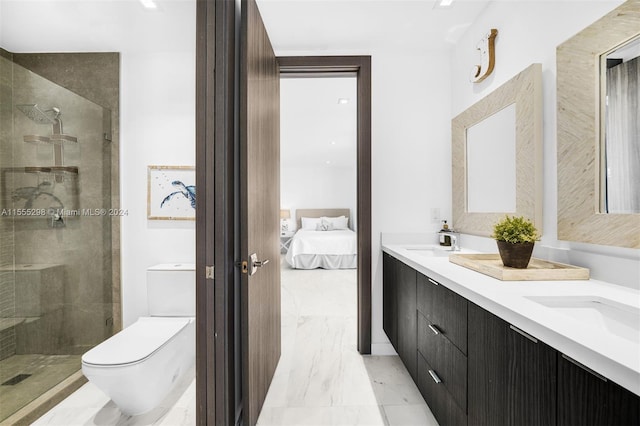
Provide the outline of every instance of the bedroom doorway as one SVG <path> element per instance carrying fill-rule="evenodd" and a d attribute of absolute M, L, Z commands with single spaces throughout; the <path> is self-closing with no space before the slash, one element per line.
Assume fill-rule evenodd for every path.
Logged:
<path fill-rule="evenodd" d="M 327 56 L 325 57 L 278 57 L 282 87 L 286 86 L 286 80 L 292 79 L 299 80 L 307 79 L 355 81 L 355 90 L 344 96 L 333 94 L 334 99 L 327 102 L 343 108 L 342 113 L 348 110 L 349 101 L 355 113 L 355 149 L 351 148 L 352 152 L 351 158 L 355 158 L 355 207 L 317 204 L 304 206 L 284 206 L 281 216 L 290 216 L 289 223 L 294 222 L 293 228 L 301 227 L 302 223 L 293 213 L 291 208 L 319 207 L 348 209 L 350 212 L 349 225 L 356 233 L 357 254 L 356 261 L 357 270 L 356 277 L 356 344 L 359 354 L 371 354 L 371 348 L 371 58 L 367 56 Z M 326 156 L 332 148 L 339 148 L 340 140 L 330 139 L 318 144 L 317 156 L 323 155 L 324 159 L 315 159 L 324 162 L 324 166 L 331 166 L 332 159 Z M 308 126 L 304 137 L 308 139 L 314 135 L 314 131 Z M 282 138 L 286 137 L 286 130 L 281 128 Z M 282 181 L 287 178 L 286 173 L 282 177 Z"/>
<path fill-rule="evenodd" d="M 280 76 L 280 178 L 281 234 L 282 257 L 281 262 L 281 361 L 276 370 L 265 405 L 279 407 L 286 411 L 292 407 L 309 407 L 343 401 L 346 388 L 351 393 L 358 391 L 345 382 L 342 366 L 348 365 L 350 370 L 364 368 L 356 355 L 357 326 L 357 177 L 357 81 L 354 75 L 312 77 Z M 268 424 L 271 413 L 268 408 L 261 414 Z M 285 396 L 279 400 L 273 398 L 273 393 Z"/>

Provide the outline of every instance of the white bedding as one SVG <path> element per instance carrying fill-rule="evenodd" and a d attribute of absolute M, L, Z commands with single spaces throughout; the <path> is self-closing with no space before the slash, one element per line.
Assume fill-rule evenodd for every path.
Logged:
<path fill-rule="evenodd" d="M 350 230 L 314 231 L 316 230 L 299 229 L 292 239 L 286 257 L 287 262 L 294 268 L 301 269 L 313 269 L 317 268 L 332 269 L 351 269 L 357 267 L 357 242 L 356 233 Z"/>

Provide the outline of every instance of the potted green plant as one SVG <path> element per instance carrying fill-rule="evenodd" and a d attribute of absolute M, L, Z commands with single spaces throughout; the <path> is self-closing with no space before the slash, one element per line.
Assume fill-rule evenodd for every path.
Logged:
<path fill-rule="evenodd" d="M 529 263 L 535 242 L 539 239 L 538 232 L 533 223 L 529 220 L 522 216 L 518 217 L 506 215 L 504 219 L 495 224 L 492 236 L 496 240 L 502 261 L 505 266 L 522 269 L 527 268 Z"/>

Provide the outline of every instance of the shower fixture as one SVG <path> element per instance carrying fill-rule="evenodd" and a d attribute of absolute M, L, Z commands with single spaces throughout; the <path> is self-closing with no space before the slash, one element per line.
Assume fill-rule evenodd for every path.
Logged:
<path fill-rule="evenodd" d="M 57 119 L 61 114 L 60 109 L 55 107 L 44 111 L 36 104 L 23 104 L 15 106 L 29 118 L 39 124 L 55 124 Z M 51 112 L 53 112 L 53 117 L 49 117 Z"/>
<path fill-rule="evenodd" d="M 48 109 L 42 109 L 36 104 L 21 104 L 15 106 L 31 120 L 39 124 L 49 124 L 53 126 L 52 135 L 48 136 L 32 135 L 25 135 L 23 138 L 24 142 L 30 143 L 45 144 L 52 143 L 58 145 L 66 142 L 77 143 L 77 138 L 63 133 L 63 130 L 61 117 L 62 113 L 60 109 L 56 107 Z M 56 165 L 62 165 L 62 163 L 58 164 L 56 161 Z"/>
<path fill-rule="evenodd" d="M 52 134 L 48 136 L 34 135 L 32 134 L 23 136 L 23 142 L 30 143 L 54 146 L 54 162 L 55 166 L 62 166 L 64 163 L 64 151 L 63 147 L 64 143 L 77 143 L 77 137 L 64 134 L 63 129 L 63 125 L 61 117 L 62 113 L 59 107 L 53 107 L 49 109 L 44 109 L 35 104 L 21 104 L 15 106 L 30 119 L 39 124 L 48 124 L 52 125 Z M 56 181 L 61 181 L 62 178 L 56 177 Z"/>

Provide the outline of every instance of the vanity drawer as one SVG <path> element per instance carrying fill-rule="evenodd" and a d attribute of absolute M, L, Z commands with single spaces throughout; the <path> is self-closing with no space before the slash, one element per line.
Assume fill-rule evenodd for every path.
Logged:
<path fill-rule="evenodd" d="M 443 426 L 449 425 L 454 426 L 462 426 L 467 425 L 467 414 L 456 403 L 453 398 L 449 393 L 446 387 L 443 386 L 444 382 L 436 383 L 432 374 L 436 374 L 434 370 L 419 352 L 417 355 L 417 381 L 418 387 L 426 402 L 439 424 Z"/>
<path fill-rule="evenodd" d="M 418 351 L 434 370 L 442 381 L 441 385 L 445 387 L 462 410 L 466 413 L 467 403 L 467 357 L 454 345 L 440 333 L 438 329 L 418 312 Z"/>
<path fill-rule="evenodd" d="M 466 355 L 467 351 L 467 300 L 440 284 L 436 281 L 424 275 L 419 273 L 417 279 L 417 308 L 431 324 L 435 325 L 443 335 Z"/>

